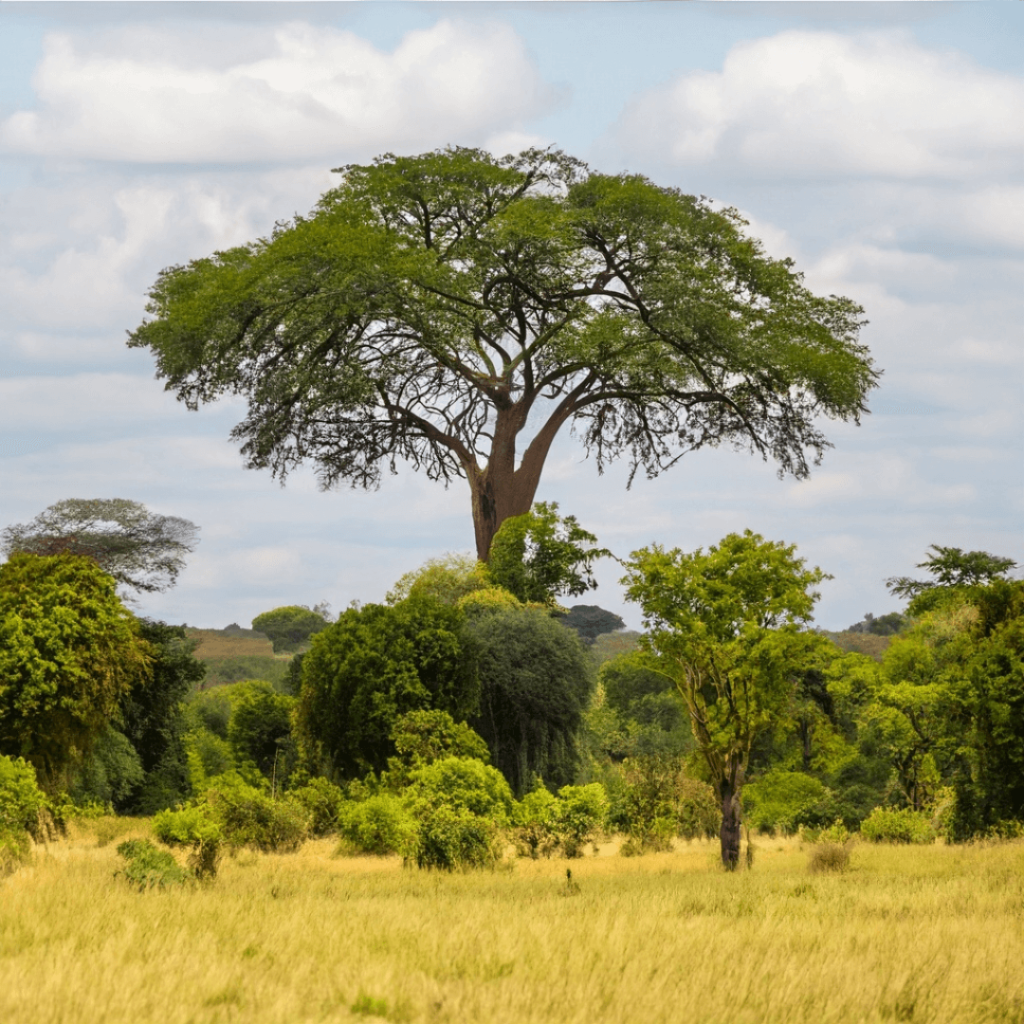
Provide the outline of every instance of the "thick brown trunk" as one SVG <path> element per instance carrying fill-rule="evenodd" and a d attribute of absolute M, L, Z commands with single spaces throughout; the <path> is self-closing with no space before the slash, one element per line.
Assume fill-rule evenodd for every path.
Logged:
<path fill-rule="evenodd" d="M 526 414 L 517 407 L 500 410 L 497 416 L 490 460 L 486 468 L 469 472 L 477 556 L 480 561 L 488 562 L 493 538 L 505 519 L 529 512 L 534 501 L 550 445 L 568 414 L 567 410 L 556 413 L 547 421 L 527 448 L 519 468 L 515 467 L 517 436 L 525 422 Z"/>
<path fill-rule="evenodd" d="M 721 855 L 723 866 L 730 871 L 735 870 L 739 863 L 740 854 L 742 815 L 741 806 L 742 768 L 734 764 L 718 782 L 718 790 L 722 811 L 722 823 L 720 833 Z"/>

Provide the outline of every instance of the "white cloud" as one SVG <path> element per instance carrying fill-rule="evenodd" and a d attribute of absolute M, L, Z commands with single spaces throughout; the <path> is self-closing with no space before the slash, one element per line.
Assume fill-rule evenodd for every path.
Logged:
<path fill-rule="evenodd" d="M 443 20 L 428 29 L 408 32 L 392 52 L 383 52 L 353 33 L 295 22 L 266 31 L 259 58 L 241 57 L 227 68 L 183 58 L 177 48 L 165 46 L 148 58 L 109 40 L 105 51 L 95 52 L 68 35 L 50 35 L 33 81 L 41 108 L 14 113 L 0 125 L 0 147 L 10 152 L 145 162 L 290 162 L 312 158 L 420 147 L 493 136 L 497 130 L 517 130 L 522 120 L 542 110 L 553 98 L 514 31 L 505 25 L 467 24 Z"/>
<path fill-rule="evenodd" d="M 763 179 L 778 176 L 851 178 L 866 175 L 900 178 L 932 177 L 962 179 L 979 174 L 987 177 L 1009 167 L 1018 168 L 1024 151 L 1024 78 L 983 69 L 956 53 L 927 50 L 901 34 L 842 35 L 829 32 L 788 31 L 770 37 L 737 43 L 728 54 L 720 72 L 687 72 L 667 84 L 643 94 L 628 106 L 616 131 L 621 148 L 678 164 L 716 164 L 734 173 L 755 173 Z"/>

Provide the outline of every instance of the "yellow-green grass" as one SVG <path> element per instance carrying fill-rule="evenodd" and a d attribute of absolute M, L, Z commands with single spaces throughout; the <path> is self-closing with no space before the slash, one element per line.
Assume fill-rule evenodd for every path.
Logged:
<path fill-rule="evenodd" d="M 415 1022 L 638 1022 L 942 1022 L 1024 1021 L 1024 845 L 910 848 L 856 846 L 845 875 L 815 875 L 808 871 L 809 849 L 794 841 L 761 840 L 752 871 L 721 872 L 714 843 L 680 843 L 677 852 L 626 859 L 610 843 L 581 860 L 520 861 L 492 872 L 450 875 L 404 868 L 397 859 L 336 857 L 330 839 L 308 844 L 296 855 L 243 854 L 225 860 L 215 884 L 205 887 L 137 893 L 113 876 L 119 862 L 113 840 L 99 846 L 94 824 L 69 840 L 36 850 L 32 863 L 0 883 L 0 1020 L 6 1024 L 298 1022 L 386 1019 Z M 145 821 L 125 824 L 124 835 L 146 835 Z"/>
<path fill-rule="evenodd" d="M 267 638 L 236 636 L 224 636 L 214 630 L 189 629 L 188 637 L 200 641 L 194 655 L 201 660 L 212 660 L 243 656 L 255 656 L 274 657 L 273 643 Z"/>

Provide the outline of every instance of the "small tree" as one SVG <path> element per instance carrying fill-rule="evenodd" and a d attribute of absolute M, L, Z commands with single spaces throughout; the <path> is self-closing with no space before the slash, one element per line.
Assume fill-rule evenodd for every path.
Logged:
<path fill-rule="evenodd" d="M 303 606 L 283 606 L 256 616 L 252 621 L 252 629 L 263 633 L 272 641 L 275 652 L 295 651 L 317 633 L 326 628 L 329 623 L 321 611 Z"/>
<path fill-rule="evenodd" d="M 0 533 L 0 545 L 5 554 L 20 552 L 47 556 L 62 553 L 82 555 L 92 559 L 124 587 L 139 592 L 164 591 L 173 586 L 184 564 L 184 556 L 193 550 L 198 541 L 198 528 L 188 520 L 151 513 L 140 503 L 124 499 L 68 499 L 52 505 L 29 523 L 9 526 Z"/>
<path fill-rule="evenodd" d="M 641 606 L 648 633 L 641 641 L 651 666 L 673 680 L 687 708 L 693 732 L 722 806 L 721 853 L 723 864 L 731 871 L 739 861 L 742 788 L 752 743 L 759 734 L 786 717 L 792 706 L 798 673 L 810 663 L 827 642 L 799 628 L 810 619 L 818 594 L 813 588 L 828 576 L 819 569 L 806 569 L 792 546 L 766 540 L 747 530 L 743 535 L 730 534 L 717 545 L 688 554 L 655 546 L 634 552 L 626 567 L 627 598 Z"/>
<path fill-rule="evenodd" d="M 139 624 L 116 597 L 114 580 L 88 558 L 68 553 L 47 557 L 16 553 L 0 569 L 0 753 L 24 757 L 34 764 L 45 787 L 52 789 L 66 784 L 66 771 L 105 729 L 124 698 L 136 687 L 152 679 L 152 648 L 140 635 Z"/>

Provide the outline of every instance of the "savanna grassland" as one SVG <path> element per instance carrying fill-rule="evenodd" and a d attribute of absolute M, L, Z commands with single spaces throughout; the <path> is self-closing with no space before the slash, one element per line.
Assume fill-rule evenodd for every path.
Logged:
<path fill-rule="evenodd" d="M 148 834 L 147 824 L 108 820 L 79 826 L 70 839 L 38 848 L 31 862 L 0 883 L 0 1020 L 7 1022 L 149 1022 L 180 1024 L 311 1022 L 380 1019 L 415 1022 L 730 1022 L 916 1021 L 965 1022 L 1024 1021 L 1024 844 L 910 847 L 856 845 L 846 874 L 811 874 L 808 847 L 795 840 L 760 840 L 753 869 L 727 875 L 718 865 L 718 843 L 677 841 L 675 852 L 624 859 L 611 842 L 580 860 L 515 860 L 493 871 L 452 874 L 404 868 L 399 858 L 337 857 L 335 840 L 308 842 L 297 855 L 241 854 L 225 860 L 213 884 L 139 893 L 117 878 L 117 838 Z"/>

